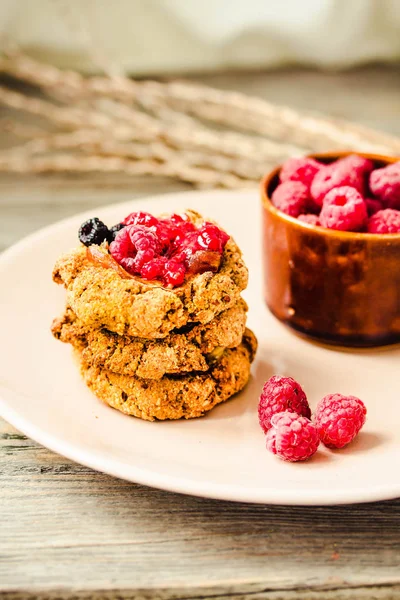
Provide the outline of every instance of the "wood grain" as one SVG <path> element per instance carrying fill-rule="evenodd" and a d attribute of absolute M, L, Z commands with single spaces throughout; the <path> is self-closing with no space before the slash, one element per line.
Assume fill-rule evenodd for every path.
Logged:
<path fill-rule="evenodd" d="M 135 598 L 187 598 L 295 600 L 392 600 L 400 598 L 400 501 L 341 507 L 305 508 L 235 504 L 172 494 L 117 480 L 66 460 L 31 441 L 0 419 L 0 593 L 2 598 L 96 599 Z M 369 68 L 343 74 L 318 74 L 311 71 L 212 75 L 200 79 L 215 86 L 235 88 L 300 108 L 310 108 L 361 121 L 400 134 L 400 69 Z M 186 185 L 169 181 L 95 175 L 82 177 L 19 178 L 3 176 L 0 180 L 0 248 L 4 248 L 31 231 L 79 211 L 144 195 L 189 189 Z"/>
<path fill-rule="evenodd" d="M 252 595 L 267 589 L 271 592 L 319 587 L 326 592 L 346 587 L 357 593 L 374 583 L 390 590 L 400 585 L 399 558 L 400 505 L 398 501 L 346 507 L 299 508 L 244 505 L 176 495 L 120 481 L 65 460 L 34 443 L 3 422 L 0 431 L 0 468 L 2 475 L 2 528 L 0 574 L 0 590 L 48 590 L 67 587 L 76 581 L 83 590 L 118 590 L 182 589 L 208 587 L 213 596 L 219 588 Z"/>

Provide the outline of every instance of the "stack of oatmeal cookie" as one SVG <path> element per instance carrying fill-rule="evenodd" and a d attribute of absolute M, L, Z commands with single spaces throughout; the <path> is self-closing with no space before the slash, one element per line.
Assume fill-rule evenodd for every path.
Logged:
<path fill-rule="evenodd" d="M 183 283 L 176 287 L 166 287 L 158 281 L 149 281 L 139 277 L 124 277 L 121 270 L 111 268 L 103 261 L 93 260 L 94 253 L 82 245 L 60 258 L 56 263 L 53 274 L 54 281 L 65 286 L 67 293 L 65 314 L 53 321 L 52 332 L 57 339 L 72 344 L 78 357 L 83 377 L 87 385 L 99 398 L 120 411 L 147 420 L 190 418 L 200 416 L 242 389 L 248 381 L 257 343 L 254 335 L 246 326 L 247 306 L 240 294 L 247 284 L 248 273 L 239 249 L 230 237 L 222 251 L 220 266 L 216 272 L 206 271 L 188 275 Z M 197 224 L 203 220 L 197 213 L 189 213 L 191 219 Z"/>

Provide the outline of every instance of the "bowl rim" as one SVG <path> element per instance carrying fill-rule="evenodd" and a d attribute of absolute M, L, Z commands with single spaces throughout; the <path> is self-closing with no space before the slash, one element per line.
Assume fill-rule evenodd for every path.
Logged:
<path fill-rule="evenodd" d="M 363 232 L 350 232 L 331 229 L 306 223 L 281 211 L 274 206 L 267 192 L 269 186 L 272 179 L 279 175 L 282 165 L 282 163 L 268 173 L 261 179 L 260 188 L 263 208 L 267 210 L 280 220 L 285 222 L 292 227 L 296 228 L 304 229 L 319 235 L 344 240 L 362 240 L 374 242 L 379 242 L 400 241 L 400 233 L 388 233 L 382 234 Z M 364 152 L 352 151 L 335 151 L 303 155 L 308 158 L 319 159 L 330 159 L 334 160 L 354 154 L 372 160 L 392 164 L 400 161 L 399 157 Z"/>

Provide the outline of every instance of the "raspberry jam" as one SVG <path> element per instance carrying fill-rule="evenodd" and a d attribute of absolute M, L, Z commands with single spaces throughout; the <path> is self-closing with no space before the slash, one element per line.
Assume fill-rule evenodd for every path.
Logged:
<path fill-rule="evenodd" d="M 205 221 L 200 227 L 196 227 L 185 215 L 173 215 L 168 218 L 159 219 L 147 213 L 141 212 L 135 212 L 127 216 L 123 222 L 124 226 L 116 235 L 115 240 L 109 245 L 110 258 L 128 274 L 132 276 L 139 276 L 147 280 L 158 280 L 168 287 L 175 287 L 183 284 L 187 274 L 196 274 L 208 271 L 217 272 L 220 266 L 222 254 L 229 237 L 226 233 L 213 224 Z"/>
<path fill-rule="evenodd" d="M 87 247 L 86 252 L 87 259 L 94 264 L 101 266 L 105 268 L 111 269 L 119 273 L 120 277 L 127 279 L 132 278 L 132 276 L 120 266 L 104 247 L 95 245 L 90 245 L 92 246 Z"/>

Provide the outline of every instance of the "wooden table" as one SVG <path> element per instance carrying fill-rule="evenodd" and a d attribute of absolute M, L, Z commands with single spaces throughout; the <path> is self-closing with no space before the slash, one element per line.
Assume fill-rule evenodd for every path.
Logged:
<path fill-rule="evenodd" d="M 176 495 L 117 480 L 65 460 L 28 439 L 0 419 L 0 592 L 4 598 L 114 598 L 202 598 L 334 600 L 400 599 L 400 501 L 343 507 L 295 508 L 236 504 Z M 309 71 L 212 75 L 200 79 L 215 86 L 234 88 L 302 108 L 309 108 L 360 121 L 400 135 L 400 69 L 375 67 L 341 74 L 319 74 Z M 60 176 L 47 178 L 3 176 L 0 181 L 0 249 L 4 248 L 31 231 L 81 210 L 144 195 L 189 189 L 186 185 L 160 180 L 95 175 L 77 178 Z"/>

